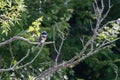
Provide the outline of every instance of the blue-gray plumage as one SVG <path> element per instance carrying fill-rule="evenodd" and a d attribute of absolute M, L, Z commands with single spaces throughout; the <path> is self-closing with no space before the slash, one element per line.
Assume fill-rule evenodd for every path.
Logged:
<path fill-rule="evenodd" d="M 40 43 L 44 43 L 46 41 L 47 37 L 47 35 L 48 35 L 46 31 L 43 31 L 40 36 L 38 40 Z"/>

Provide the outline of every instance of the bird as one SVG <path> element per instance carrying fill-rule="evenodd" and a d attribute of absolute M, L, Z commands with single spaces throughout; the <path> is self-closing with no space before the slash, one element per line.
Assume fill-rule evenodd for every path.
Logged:
<path fill-rule="evenodd" d="M 39 41 L 41 45 L 42 44 L 46 41 L 48 33 L 45 31 L 43 31 L 38 39 L 38 43 Z"/>

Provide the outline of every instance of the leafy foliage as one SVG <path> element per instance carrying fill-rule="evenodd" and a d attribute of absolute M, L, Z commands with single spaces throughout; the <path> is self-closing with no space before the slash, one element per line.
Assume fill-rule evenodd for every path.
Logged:
<path fill-rule="evenodd" d="M 49 33 L 47 41 L 52 41 L 55 36 L 55 40 L 57 48 L 59 47 L 61 41 L 60 37 L 62 36 L 58 33 L 60 28 L 62 33 L 63 31 L 64 33 L 65 38 L 66 37 L 64 42 L 59 60 L 59 62 L 68 60 L 70 59 L 79 52 L 82 47 L 83 47 L 80 41 L 80 39 L 84 34 L 84 40 L 86 43 L 88 38 L 89 39 L 92 33 L 92 31 L 89 22 L 90 20 L 94 25 L 95 19 L 94 14 L 92 8 L 92 4 L 93 0 L 34 0 L 36 1 L 28 0 L 2 0 L 0 3 L 0 42 L 4 41 L 14 36 L 18 35 L 23 36 L 31 41 L 37 41 L 37 39 L 40 35 L 40 31 L 44 31 L 45 30 Z M 119 54 L 113 54 L 116 52 L 111 52 L 110 49 L 107 49 L 97 53 L 99 53 L 87 59 L 78 65 L 76 66 L 72 66 L 75 68 L 67 68 L 55 73 L 53 77 L 50 79 L 55 80 L 63 80 L 61 79 L 70 80 L 80 80 L 84 79 L 89 80 L 107 80 L 114 79 L 119 72 Z M 0 75 L 1 75 L 0 79 L 5 80 L 19 79 L 28 80 L 32 80 L 43 71 L 52 66 L 55 65 L 54 62 L 56 55 L 53 45 L 45 45 L 44 49 L 42 51 L 32 64 L 18 70 L 15 70 L 7 72 L 1 72 Z M 7 68 L 11 67 L 8 65 L 15 65 L 20 59 L 26 55 L 28 49 L 30 49 L 30 53 L 29 55 L 19 66 L 24 64 L 32 60 L 35 56 L 39 50 L 41 46 L 37 47 L 35 45 L 31 45 L 23 41 L 19 40 L 11 43 L 7 45 L 0 47 L 0 68 Z M 103 28 L 99 31 L 99 35 L 97 35 L 97 41 L 100 42 L 104 41 L 106 39 L 110 40 L 109 41 L 118 37 L 120 28 L 119 24 L 117 22 L 113 22 Z M 114 16 L 109 15 L 109 17 L 113 18 Z M 118 2 L 120 1 L 115 0 Z"/>
<path fill-rule="evenodd" d="M 19 22 L 21 18 L 21 14 L 23 14 L 24 13 L 26 9 L 25 8 L 26 6 L 24 4 L 24 0 L 6 0 L 4 1 L 0 1 L 0 9 L 1 9 L 0 13 L 1 25 L 0 23 L 1 27 L 1 31 L 2 29 L 1 33 L 4 34 L 6 34 L 7 37 L 8 33 L 9 32 L 10 32 L 12 27 L 15 27 L 15 24 L 19 24 Z"/>

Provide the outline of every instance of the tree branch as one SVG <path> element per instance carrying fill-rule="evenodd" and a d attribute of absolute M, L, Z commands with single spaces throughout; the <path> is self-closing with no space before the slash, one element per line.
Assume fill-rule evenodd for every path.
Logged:
<path fill-rule="evenodd" d="M 120 38 L 115 39 L 110 41 L 106 41 L 99 45 L 100 46 L 95 46 L 95 47 L 94 49 L 94 45 L 96 38 L 97 40 L 98 30 L 103 28 L 104 26 L 109 24 L 110 23 L 115 21 L 111 21 L 107 23 L 101 27 L 101 24 L 108 14 L 110 10 L 111 6 L 110 5 L 110 0 L 109 0 L 108 4 L 109 2 L 109 8 L 103 17 L 104 5 L 103 0 L 101 0 L 101 8 L 99 7 L 97 1 L 95 0 L 95 4 L 94 2 L 93 6 L 96 17 L 96 22 L 97 20 L 96 25 L 94 30 L 93 28 L 93 35 L 86 43 L 83 47 L 83 48 L 79 53 L 79 54 L 75 56 L 71 59 L 63 63 L 59 64 L 56 65 L 44 71 L 38 76 L 34 79 L 37 80 L 41 80 L 42 78 L 46 78 L 50 76 L 50 75 L 55 73 L 57 71 L 64 68 L 69 67 L 70 67 L 77 64 L 83 60 L 89 57 L 98 52 L 99 52 L 99 51 L 111 46 L 111 43 L 115 42 L 116 40 L 120 39 Z M 86 49 L 88 48 L 90 49 L 87 53 Z M 83 42 L 82 39 L 81 41 Z M 57 52 L 59 52 L 58 50 Z M 83 55 L 84 54 L 86 55 Z"/>
<path fill-rule="evenodd" d="M 20 36 L 15 36 L 11 38 L 10 39 L 0 43 L 0 47 L 10 43 L 17 40 L 22 40 L 28 42 L 30 44 L 36 45 L 37 44 L 41 44 L 38 42 L 32 42 L 28 39 Z M 52 42 L 46 42 L 43 44 L 50 44 L 55 42 L 50 41 Z"/>
<path fill-rule="evenodd" d="M 11 68 L 4 69 L 0 69 L 0 72 L 7 71 L 9 71 L 19 69 L 29 65 L 34 62 L 37 57 L 38 57 L 44 46 L 44 45 L 43 43 L 41 47 L 35 56 L 32 60 L 28 62 L 23 65 L 19 66 L 18 65 L 27 58 L 30 52 L 30 50 L 29 48 L 25 56 L 18 61 L 17 63 L 12 66 L 9 67 Z M 17 66 L 17 67 L 16 68 L 16 66 Z"/>

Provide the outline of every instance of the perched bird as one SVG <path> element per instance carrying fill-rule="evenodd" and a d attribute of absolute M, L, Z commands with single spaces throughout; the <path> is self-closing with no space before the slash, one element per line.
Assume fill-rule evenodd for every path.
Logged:
<path fill-rule="evenodd" d="M 41 44 L 45 42 L 47 38 L 47 34 L 48 35 L 46 31 L 43 31 L 40 36 L 38 40 Z"/>

